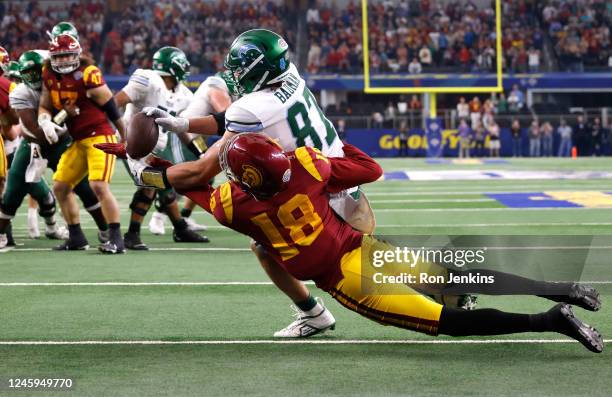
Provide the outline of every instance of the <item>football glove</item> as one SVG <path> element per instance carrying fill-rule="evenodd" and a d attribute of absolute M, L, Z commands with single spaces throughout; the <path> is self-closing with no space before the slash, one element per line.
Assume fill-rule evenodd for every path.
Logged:
<path fill-rule="evenodd" d="M 148 117 L 153 117 L 156 124 L 169 131 L 178 133 L 187 132 L 189 128 L 189 120 L 185 118 L 177 117 L 173 116 L 169 113 L 165 111 L 155 107 L 146 107 L 142 110 Z"/>
<path fill-rule="evenodd" d="M 114 155 L 121 159 L 127 159 L 126 147 L 124 143 L 100 143 L 98 144 L 94 144 L 93 146 L 98 149 L 103 151 L 108 154 Z"/>
<path fill-rule="evenodd" d="M 67 131 L 65 127 L 60 126 L 56 124 L 51 120 L 51 116 L 47 113 L 42 113 L 38 119 L 38 123 L 42 130 L 44 134 L 45 138 L 49 144 L 54 144 L 58 142 L 59 136 Z"/>

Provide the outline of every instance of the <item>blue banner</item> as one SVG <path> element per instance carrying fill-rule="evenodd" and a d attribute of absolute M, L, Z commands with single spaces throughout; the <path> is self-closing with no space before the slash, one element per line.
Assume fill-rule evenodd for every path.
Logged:
<path fill-rule="evenodd" d="M 427 147 L 427 157 L 433 158 L 437 158 L 442 156 L 443 151 L 444 147 L 444 143 L 442 133 L 443 124 L 441 118 L 427 118 L 426 121 Z"/>
<path fill-rule="evenodd" d="M 400 144 L 399 131 L 394 129 L 348 129 L 346 140 L 373 157 L 400 157 Z M 408 132 L 408 157 L 424 157 L 428 155 L 427 133 L 420 129 L 413 129 Z M 441 141 L 441 157 L 458 157 L 459 139 L 456 129 L 440 129 Z M 501 143 L 500 156 L 505 157 L 513 156 L 513 144 L 510 129 L 502 128 L 500 133 Z M 521 156 L 529 156 L 529 141 L 527 129 L 523 129 L 521 141 Z M 472 157 L 489 156 L 489 135 L 485 141 L 485 153 L 475 153 L 473 141 L 471 153 Z M 559 137 L 554 135 L 552 155 L 557 156 L 559 144 Z"/>
<path fill-rule="evenodd" d="M 532 74 L 503 74 L 503 85 L 505 89 L 509 89 L 516 83 L 523 89 L 592 89 L 597 90 L 612 89 L 612 73 L 536 73 Z M 399 74 L 371 76 L 371 87 L 446 87 L 495 86 L 496 82 L 495 74 L 423 74 L 419 75 Z M 363 91 L 364 84 L 362 75 L 320 74 L 316 75 L 302 74 L 311 90 L 319 91 L 324 89 L 348 91 Z M 116 76 L 106 75 L 105 78 L 110 88 L 116 91 L 124 87 L 127 83 L 129 76 L 125 75 Z M 194 75 L 189 77 L 187 85 L 193 90 L 210 75 Z"/>

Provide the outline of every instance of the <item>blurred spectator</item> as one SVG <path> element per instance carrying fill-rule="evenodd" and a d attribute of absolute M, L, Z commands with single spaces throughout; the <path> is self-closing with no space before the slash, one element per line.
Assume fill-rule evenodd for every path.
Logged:
<path fill-rule="evenodd" d="M 561 119 L 559 127 L 557 128 L 557 132 L 560 137 L 560 143 L 558 153 L 558 157 L 569 157 L 571 152 L 572 142 L 572 127 L 568 125 L 565 119 Z"/>
<path fill-rule="evenodd" d="M 485 132 L 484 127 L 480 121 L 478 121 L 473 128 L 473 138 L 475 143 L 474 150 L 474 155 L 477 157 L 484 157 Z"/>
<path fill-rule="evenodd" d="M 459 158 L 469 158 L 470 154 L 471 138 L 472 132 L 465 119 L 461 119 L 460 124 L 458 128 L 459 146 Z"/>
<path fill-rule="evenodd" d="M 590 153 L 595 156 L 599 156 L 603 153 L 601 151 L 602 145 L 603 133 L 603 129 L 600 118 L 596 117 L 593 122 L 594 123 L 590 126 L 591 134 L 591 149 Z"/>
<path fill-rule="evenodd" d="M 481 120 L 482 105 L 479 97 L 476 96 L 470 101 L 469 106 L 470 115 L 471 123 L 472 127 L 479 124 Z"/>
<path fill-rule="evenodd" d="M 346 140 L 346 121 L 343 119 L 338 119 L 336 127 L 336 131 L 340 140 L 343 142 L 347 141 Z"/>
<path fill-rule="evenodd" d="M 541 146 L 540 135 L 540 129 L 539 124 L 537 120 L 533 120 L 529 129 L 529 153 L 530 157 L 540 157 L 540 150 Z"/>
<path fill-rule="evenodd" d="M 583 116 L 579 115 L 577 118 L 577 122 L 573 129 L 574 139 L 577 150 L 579 156 L 586 156 L 590 154 L 589 147 L 590 137 L 590 133 L 589 128 Z"/>
<path fill-rule="evenodd" d="M 392 102 L 388 102 L 388 104 L 385 110 L 385 112 L 384 117 L 385 121 L 390 121 L 392 125 L 393 120 L 395 120 L 396 116 L 396 110 Z"/>
<path fill-rule="evenodd" d="M 411 74 L 420 74 L 422 71 L 422 67 L 417 58 L 413 58 L 413 59 L 409 65 L 408 68 L 408 72 Z"/>
<path fill-rule="evenodd" d="M 542 150 L 542 156 L 548 157 L 552 156 L 553 136 L 553 128 L 550 122 L 546 121 L 541 125 L 540 130 Z"/>
<path fill-rule="evenodd" d="M 517 84 L 514 84 L 508 98 L 509 108 L 511 112 L 518 112 L 522 110 L 525 102 L 524 94 L 520 90 Z"/>
<path fill-rule="evenodd" d="M 409 104 L 409 108 L 412 110 L 418 110 L 422 109 L 422 104 L 420 100 L 418 95 L 412 95 L 411 100 Z"/>
<path fill-rule="evenodd" d="M 499 125 L 495 122 L 492 118 L 487 127 L 489 137 L 489 141 L 490 157 L 499 157 L 501 145 L 500 134 L 500 129 Z"/>
<path fill-rule="evenodd" d="M 529 70 L 531 73 L 535 73 L 539 72 L 540 68 L 540 51 L 532 47 L 529 51 L 528 54 L 528 58 Z"/>
<path fill-rule="evenodd" d="M 372 115 L 372 128 L 377 129 L 383 128 L 384 117 L 383 116 L 380 112 L 374 112 Z"/>
<path fill-rule="evenodd" d="M 500 95 L 498 102 L 497 101 L 496 112 L 498 114 L 504 114 L 508 113 L 508 102 L 507 100 L 504 92 L 501 92 Z"/>
<path fill-rule="evenodd" d="M 459 102 L 457 105 L 457 117 L 460 119 L 466 119 L 469 117 L 470 113 L 470 108 L 467 102 L 466 101 L 465 97 L 460 97 Z"/>
<path fill-rule="evenodd" d="M 512 153 L 513 157 L 522 157 L 522 132 L 520 122 L 516 117 L 512 122 L 510 131 L 511 133 L 513 145 Z"/>
<path fill-rule="evenodd" d="M 399 143 L 400 148 L 399 149 L 399 154 L 398 152 L 399 157 L 403 157 L 408 156 L 408 146 L 407 144 L 408 140 L 407 125 L 406 121 L 402 121 L 400 124 Z"/>

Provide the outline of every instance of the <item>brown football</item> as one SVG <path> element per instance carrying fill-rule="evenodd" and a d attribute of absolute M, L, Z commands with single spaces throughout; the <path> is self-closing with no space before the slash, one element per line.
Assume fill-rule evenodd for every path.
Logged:
<path fill-rule="evenodd" d="M 126 149 L 128 154 L 131 158 L 138 159 L 146 156 L 151 153 L 157 144 L 159 131 L 153 117 L 146 116 L 144 113 L 140 112 L 134 115 L 131 120 L 128 128 L 127 139 L 127 145 Z"/>

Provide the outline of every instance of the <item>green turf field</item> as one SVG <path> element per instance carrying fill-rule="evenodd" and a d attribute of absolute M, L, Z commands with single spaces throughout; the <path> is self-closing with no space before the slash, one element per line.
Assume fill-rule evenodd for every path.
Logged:
<path fill-rule="evenodd" d="M 60 391 L 55 395 L 212 396 L 323 396 L 402 396 L 606 396 L 612 388 L 612 354 L 608 351 L 596 356 L 578 344 L 553 334 L 527 334 L 488 338 L 434 338 L 377 324 L 345 309 L 312 285 L 314 294 L 322 297 L 337 319 L 336 331 L 295 344 L 279 343 L 270 336 L 291 321 L 290 302 L 270 284 L 248 248 L 249 239 L 216 225 L 209 216 L 199 211 L 195 218 L 209 225 L 210 244 L 182 245 L 172 244 L 170 227 L 165 236 L 152 236 L 144 227 L 143 238 L 154 251 L 106 257 L 93 250 L 75 253 L 58 253 L 48 250 L 57 242 L 28 239 L 23 208 L 16 218 L 14 230 L 20 247 L 0 255 L 0 379 L 5 386 L 7 377 L 71 377 L 75 384 L 71 392 Z M 612 235 L 612 208 L 575 208 L 525 209 L 508 208 L 483 193 L 562 191 L 612 191 L 612 181 L 603 179 L 569 180 L 492 180 L 464 181 L 381 181 L 365 188 L 377 216 L 379 234 L 457 234 Z M 557 160 L 553 159 L 517 159 L 505 164 L 478 165 L 428 164 L 421 160 L 381 160 L 385 170 L 556 170 L 611 171 L 612 159 Z M 605 266 L 611 250 L 599 252 L 598 267 L 586 269 L 583 279 L 599 281 L 605 306 L 598 314 L 576 309 L 577 315 L 598 328 L 607 339 L 612 338 L 612 310 L 609 305 L 610 288 L 612 269 Z M 551 302 L 531 297 L 479 297 L 479 305 L 526 313 L 547 310 Z M 123 168 L 119 166 L 112 186 L 127 219 L 127 207 L 134 189 Z M 95 247 L 95 226 L 85 213 L 81 219 L 91 243 Z M 11 392 L 3 385 L 0 395 L 31 395 L 26 392 Z M 74 342 L 75 344 L 34 344 L 34 342 Z M 33 395 L 54 395 L 41 392 Z"/>

